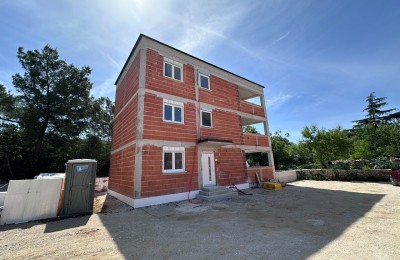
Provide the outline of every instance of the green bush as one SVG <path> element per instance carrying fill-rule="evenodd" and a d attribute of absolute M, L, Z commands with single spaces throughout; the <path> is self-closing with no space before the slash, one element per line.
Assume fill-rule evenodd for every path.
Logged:
<path fill-rule="evenodd" d="M 296 170 L 298 180 L 315 180 L 338 181 L 355 181 L 374 182 L 389 181 L 389 171 L 385 170 L 352 170 L 330 169 L 325 169 L 321 170 Z"/>
<path fill-rule="evenodd" d="M 374 169 L 389 169 L 390 167 L 390 161 L 388 157 L 384 156 L 380 156 L 380 157 L 375 158 L 371 160 L 370 165 L 371 168 Z"/>

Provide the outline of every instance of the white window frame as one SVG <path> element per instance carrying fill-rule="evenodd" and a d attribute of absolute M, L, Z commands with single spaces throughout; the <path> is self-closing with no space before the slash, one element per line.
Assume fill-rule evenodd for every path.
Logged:
<path fill-rule="evenodd" d="M 164 77 L 172 79 L 178 81 L 183 82 L 183 64 L 175 61 L 168 58 L 164 58 L 163 67 L 163 75 Z M 166 63 L 172 66 L 172 77 L 170 77 L 165 74 L 165 65 Z M 181 71 L 180 76 L 181 74 L 181 79 L 177 79 L 174 77 L 176 68 L 179 68 Z"/>
<path fill-rule="evenodd" d="M 199 72 L 198 75 L 198 86 L 203 89 L 210 90 L 211 90 L 210 80 L 210 76 L 208 75 L 202 74 L 204 73 Z M 202 86 L 201 85 L 201 77 L 207 78 L 208 84 L 208 88 L 206 88 Z"/>
<path fill-rule="evenodd" d="M 201 69 L 198 69 L 197 72 L 197 86 L 202 89 L 211 90 L 210 74 L 209 71 Z M 203 77 L 207 78 L 208 84 L 208 88 L 205 88 L 201 86 L 201 77 Z"/>
<path fill-rule="evenodd" d="M 212 110 L 205 109 L 201 109 L 201 127 L 212 128 L 213 126 L 213 119 Z M 202 116 L 203 112 L 208 113 L 210 114 L 211 126 L 207 126 L 203 124 L 203 118 Z"/>
<path fill-rule="evenodd" d="M 162 167 L 162 173 L 167 173 L 165 174 L 174 173 L 185 173 L 185 148 L 183 147 L 171 147 L 163 146 L 163 150 Z M 172 153 L 172 169 L 168 169 L 166 170 L 164 169 L 165 153 Z M 175 154 L 177 153 L 181 153 L 182 155 L 182 169 L 175 169 Z"/>
<path fill-rule="evenodd" d="M 166 122 L 180 124 L 184 124 L 184 103 L 176 101 L 171 100 L 163 99 L 163 113 L 162 118 L 163 116 L 163 121 Z M 165 119 L 165 105 L 168 105 L 172 107 L 172 120 L 169 120 Z M 175 121 L 175 107 L 181 108 L 182 113 L 181 114 L 182 121 Z"/>

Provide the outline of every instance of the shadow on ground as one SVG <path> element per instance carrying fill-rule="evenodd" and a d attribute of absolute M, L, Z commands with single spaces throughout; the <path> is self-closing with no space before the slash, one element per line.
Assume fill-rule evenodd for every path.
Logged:
<path fill-rule="evenodd" d="M 87 224 L 90 217 L 90 215 L 86 215 L 84 216 L 79 216 L 72 218 L 66 218 L 61 221 L 57 218 L 51 219 L 40 220 L 24 223 L 16 224 L 12 224 L 1 226 L 0 227 L 0 232 L 4 231 L 8 231 L 14 229 L 29 229 L 33 227 L 38 225 L 42 225 L 44 222 L 46 225 L 44 231 L 44 233 L 50 233 L 64 230 L 71 229 L 79 227 L 84 226 Z"/>
<path fill-rule="evenodd" d="M 192 259 L 241 258 L 266 259 L 303 259 L 312 255 L 340 236 L 344 231 L 370 211 L 373 206 L 383 198 L 384 194 L 373 194 L 293 186 L 289 186 L 280 191 L 269 191 L 261 189 L 253 190 L 254 196 L 238 196 L 230 200 L 213 203 L 205 203 L 201 205 L 191 205 L 187 202 L 175 203 L 138 209 L 126 213 L 120 212 L 115 214 L 111 211 L 107 214 L 99 214 L 101 221 L 116 244 L 120 253 L 127 259 L 147 258 Z M 112 203 L 116 200 L 108 195 L 105 205 Z M 176 210 L 183 207 L 197 209 L 195 210 Z"/>

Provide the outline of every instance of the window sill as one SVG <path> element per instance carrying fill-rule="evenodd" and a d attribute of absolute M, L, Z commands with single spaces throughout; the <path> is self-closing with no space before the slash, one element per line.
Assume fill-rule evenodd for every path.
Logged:
<path fill-rule="evenodd" d="M 180 122 L 170 121 L 163 120 L 163 123 L 168 123 L 180 125 L 184 125 L 184 122 Z"/>
<path fill-rule="evenodd" d="M 168 171 L 163 170 L 162 173 L 164 175 L 173 175 L 184 174 L 188 172 L 184 170 L 166 170 Z"/>
<path fill-rule="evenodd" d="M 209 89 L 199 86 L 197 86 L 198 88 L 206 91 L 212 92 L 211 88 L 207 88 Z"/>
<path fill-rule="evenodd" d="M 183 83 L 183 80 L 178 80 L 174 78 L 169 77 L 164 75 L 163 77 L 167 79 L 169 79 L 175 81 L 179 83 Z"/>
<path fill-rule="evenodd" d="M 214 128 L 211 126 L 205 126 L 201 125 L 202 128 Z"/>

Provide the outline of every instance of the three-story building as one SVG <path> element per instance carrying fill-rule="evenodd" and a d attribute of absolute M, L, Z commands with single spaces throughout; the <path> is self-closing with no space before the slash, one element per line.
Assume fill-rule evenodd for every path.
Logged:
<path fill-rule="evenodd" d="M 249 187 L 248 182 L 255 182 L 255 173 L 260 172 L 266 180 L 274 177 L 274 168 L 264 98 L 263 86 L 258 84 L 141 34 L 133 48 L 116 82 L 116 98 L 111 157 L 109 193 L 134 207 L 139 207 L 187 199 L 196 195 L 201 187 L 209 185 L 227 186 L 234 184 L 241 188 Z M 268 152 L 269 165 L 262 167 L 246 167 L 246 153 Z M 263 123 L 265 135 L 243 133 L 242 127 L 256 123 Z M 258 96 L 261 101 L 260 105 L 245 101 Z"/>

